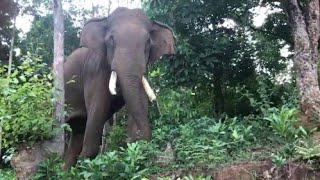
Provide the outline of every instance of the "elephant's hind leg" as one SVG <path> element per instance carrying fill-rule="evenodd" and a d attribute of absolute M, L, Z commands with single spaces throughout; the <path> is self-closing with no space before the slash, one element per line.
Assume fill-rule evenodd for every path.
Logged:
<path fill-rule="evenodd" d="M 84 115 L 76 115 L 68 118 L 67 122 L 70 126 L 72 130 L 71 135 L 70 141 L 67 149 L 64 156 L 64 161 L 63 168 L 64 170 L 68 170 L 70 167 L 75 165 L 77 161 L 78 157 L 81 152 L 83 144 L 84 135 L 86 123 L 86 116 Z"/>

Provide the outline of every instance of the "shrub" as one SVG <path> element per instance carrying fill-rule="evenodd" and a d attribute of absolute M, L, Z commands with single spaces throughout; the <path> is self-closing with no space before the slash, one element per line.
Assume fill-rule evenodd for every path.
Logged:
<path fill-rule="evenodd" d="M 50 159 L 41 163 L 40 168 L 34 178 L 35 179 L 73 179 L 77 178 L 84 179 L 107 179 L 105 180 L 112 179 L 116 180 L 129 179 L 140 179 L 144 177 L 148 170 L 148 169 L 145 165 L 145 158 L 144 154 L 142 142 L 130 143 L 127 148 L 122 148 L 118 151 L 110 151 L 98 156 L 92 160 L 86 159 L 78 162 L 78 166 L 70 169 L 72 170 L 64 172 L 60 170 L 61 163 L 60 162 L 58 157 L 58 159 L 54 156 Z"/>
<path fill-rule="evenodd" d="M 189 89 L 180 88 L 175 90 L 170 89 L 164 90 L 160 92 L 158 100 L 159 109 L 152 109 L 155 111 L 151 111 L 151 119 L 156 119 L 159 117 L 157 112 L 154 112 L 160 110 L 160 117 L 159 121 L 165 121 L 166 123 L 173 124 L 182 124 L 194 119 L 200 118 L 200 117 L 206 115 L 201 113 L 201 111 L 199 107 L 197 107 L 193 100 L 194 100 L 194 93 Z"/>
<path fill-rule="evenodd" d="M 301 158 L 305 160 L 311 161 L 314 159 L 318 159 L 319 161 L 320 155 L 320 146 L 319 141 L 315 140 L 312 138 L 307 138 L 303 140 L 299 140 L 297 144 L 295 146 L 296 154 Z"/>
<path fill-rule="evenodd" d="M 0 78 L 0 119 L 2 123 L 2 140 L 3 148 L 8 149 L 24 142 L 33 142 L 47 138 L 51 135 L 52 129 L 52 113 L 53 105 L 51 97 L 52 82 L 52 77 L 50 73 L 46 74 L 43 74 L 42 69 L 46 66 L 42 62 L 41 58 L 30 54 L 23 57 L 21 65 L 13 67 L 13 72 L 9 78 L 6 78 L 6 66 L 0 66 L 0 73 L 2 78 Z"/>
<path fill-rule="evenodd" d="M 303 136 L 307 136 L 307 134 L 306 130 L 302 127 L 297 128 L 294 124 L 298 121 L 297 115 L 298 111 L 296 108 L 290 108 L 284 105 L 280 108 L 270 108 L 266 111 L 264 119 L 269 121 L 272 128 L 275 133 L 282 138 L 284 142 L 291 142 L 298 138 Z"/>
<path fill-rule="evenodd" d="M 196 121 L 191 122 L 184 125 L 180 125 L 179 129 L 180 135 L 177 139 L 176 145 L 177 155 L 178 160 L 185 163 L 196 164 L 210 163 L 214 161 L 225 161 L 225 159 L 231 152 L 236 151 L 250 145 L 250 143 L 254 141 L 254 137 L 252 133 L 252 126 L 246 126 L 241 123 L 237 118 L 226 119 L 224 122 L 209 118 L 201 118 Z"/>
<path fill-rule="evenodd" d="M 9 180 L 14 180 L 16 179 L 15 174 L 12 170 L 4 169 L 0 169 L 0 179 Z"/>

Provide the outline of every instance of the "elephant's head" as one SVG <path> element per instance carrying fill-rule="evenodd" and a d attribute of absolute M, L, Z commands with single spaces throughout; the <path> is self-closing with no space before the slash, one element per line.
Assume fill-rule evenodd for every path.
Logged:
<path fill-rule="evenodd" d="M 175 53 L 174 44 L 174 34 L 171 29 L 167 26 L 158 22 L 152 21 L 148 18 L 142 10 L 136 9 L 118 8 L 106 18 L 100 19 L 93 19 L 86 23 L 81 35 L 80 45 L 86 47 L 98 50 L 106 55 L 108 63 L 111 68 L 111 77 L 109 83 L 110 94 L 116 94 L 116 87 L 117 77 L 120 84 L 122 94 L 124 98 L 129 116 L 133 118 L 137 125 L 137 128 L 142 131 L 142 136 L 146 138 L 150 138 L 152 133 L 147 131 L 146 122 L 148 125 L 147 108 L 147 96 L 151 100 L 156 99 L 153 92 L 145 78 L 148 64 L 152 63 L 163 55 L 170 55 Z"/>

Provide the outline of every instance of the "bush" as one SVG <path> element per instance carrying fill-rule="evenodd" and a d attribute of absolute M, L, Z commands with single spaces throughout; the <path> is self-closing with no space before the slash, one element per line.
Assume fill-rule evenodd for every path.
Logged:
<path fill-rule="evenodd" d="M 217 161 L 225 161 L 227 157 L 234 151 L 237 151 L 244 148 L 249 146 L 255 139 L 252 133 L 252 126 L 245 126 L 239 119 L 235 118 L 227 118 L 224 122 L 217 120 L 209 118 L 201 118 L 196 121 L 194 121 L 184 125 L 180 125 L 179 131 L 180 135 L 177 139 L 176 145 L 177 155 L 178 160 L 185 163 L 197 164 L 210 163 Z"/>
<path fill-rule="evenodd" d="M 197 106 L 194 102 L 194 93 L 189 89 L 180 88 L 175 90 L 168 89 L 163 91 L 159 93 L 158 99 L 158 103 L 160 112 L 160 117 L 159 121 L 166 121 L 166 123 L 175 124 L 182 124 L 194 119 L 207 115 L 202 113 L 201 108 L 197 107 Z M 154 111 L 151 112 L 151 119 L 158 119 L 158 112 L 154 112 L 158 110 L 154 108 Z"/>
<path fill-rule="evenodd" d="M 35 179 L 73 179 L 77 178 L 86 179 L 107 179 L 105 180 L 112 179 L 116 180 L 129 179 L 140 179 L 144 177 L 148 170 L 148 169 L 145 165 L 145 161 L 146 157 L 143 155 L 147 153 L 143 149 L 143 142 L 129 143 L 127 148 L 121 148 L 121 150 L 108 152 L 98 156 L 92 160 L 86 159 L 78 163 L 77 167 L 65 172 L 60 170 L 61 162 L 60 164 L 59 159 L 54 156 L 50 159 L 41 163 L 40 168 L 34 178 Z"/>
<path fill-rule="evenodd" d="M 9 180 L 14 180 L 16 179 L 15 174 L 12 170 L 4 169 L 0 169 L 0 179 Z"/>
<path fill-rule="evenodd" d="M 295 138 L 298 133 L 299 129 L 298 129 L 294 127 L 294 123 L 298 121 L 297 116 L 298 110 L 295 108 L 289 108 L 284 106 L 280 108 L 270 108 L 265 115 L 264 119 L 269 121 L 272 128 L 275 133 L 284 139 L 285 142 L 291 141 Z"/>
<path fill-rule="evenodd" d="M 46 66 L 39 57 L 32 55 L 26 55 L 21 60 L 21 65 L 13 67 L 13 72 L 9 78 L 6 78 L 6 66 L 0 66 L 0 73 L 2 78 L 0 78 L 0 119 L 2 123 L 2 144 L 4 149 L 9 149 L 16 146 L 21 143 L 26 142 L 32 142 L 48 138 L 52 132 L 52 118 L 53 102 L 51 98 L 52 80 L 51 74 L 43 74 L 42 69 Z"/>

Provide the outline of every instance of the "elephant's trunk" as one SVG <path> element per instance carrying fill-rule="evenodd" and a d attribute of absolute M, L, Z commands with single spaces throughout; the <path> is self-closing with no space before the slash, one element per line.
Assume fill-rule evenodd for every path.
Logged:
<path fill-rule="evenodd" d="M 143 75 L 142 78 L 142 84 L 145 91 L 151 103 L 152 102 L 155 100 L 156 100 L 156 96 L 154 92 L 150 86 L 147 80 Z M 116 89 L 116 87 L 117 75 L 115 71 L 112 71 L 111 74 L 109 84 L 109 90 L 112 95 L 116 95 L 117 94 Z"/>
<path fill-rule="evenodd" d="M 135 75 L 121 74 L 120 71 L 118 75 L 122 92 L 125 102 L 129 117 L 128 123 L 133 124 L 134 127 L 128 127 L 132 128 L 132 132 L 129 132 L 129 137 L 133 140 L 144 138 L 145 139 L 151 139 L 151 130 L 150 125 L 148 119 L 148 98 L 143 87 L 142 82 L 142 75 Z"/>

